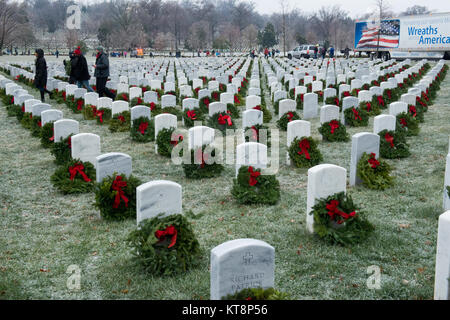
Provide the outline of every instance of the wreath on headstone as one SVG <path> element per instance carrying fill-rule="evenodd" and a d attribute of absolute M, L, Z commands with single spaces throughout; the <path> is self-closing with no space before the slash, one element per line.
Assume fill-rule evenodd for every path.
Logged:
<path fill-rule="evenodd" d="M 406 141 L 405 135 L 396 131 L 384 130 L 378 133 L 380 137 L 380 153 L 381 157 L 389 159 L 393 159 L 404 158 L 411 156 L 410 155 L 409 147 Z"/>
<path fill-rule="evenodd" d="M 367 220 L 364 213 L 354 205 L 352 197 L 342 192 L 330 196 L 325 199 L 319 199 L 314 206 L 309 214 L 314 216 L 314 232 L 321 238 L 334 244 L 339 244 L 345 246 L 360 243 L 367 238 L 374 229 L 373 225 Z"/>
<path fill-rule="evenodd" d="M 130 108 L 131 108 L 138 105 L 144 105 L 144 100 L 140 97 L 135 97 L 137 98 L 133 98 L 130 103 Z"/>
<path fill-rule="evenodd" d="M 297 110 L 303 110 L 304 100 L 304 94 L 298 94 L 296 100 L 297 108 L 296 106 Z"/>
<path fill-rule="evenodd" d="M 106 220 L 122 220 L 134 218 L 136 217 L 136 188 L 142 184 L 140 180 L 132 175 L 127 178 L 125 174 L 119 175 L 115 174 L 111 177 L 106 177 L 99 183 L 95 184 L 94 193 L 95 191 L 95 201 L 94 205 L 100 212 L 101 217 Z"/>
<path fill-rule="evenodd" d="M 341 108 L 342 108 L 342 101 L 339 100 L 337 96 L 331 96 L 326 98 L 325 103 L 327 105 L 335 105 Z"/>
<path fill-rule="evenodd" d="M 420 133 L 419 121 L 414 118 L 410 113 L 406 113 L 404 112 L 397 115 L 396 131 L 397 131 L 408 136 L 416 136 Z"/>
<path fill-rule="evenodd" d="M 108 108 L 100 108 L 96 110 L 96 118 L 97 124 L 101 125 L 108 124 L 109 126 L 109 123 L 112 118 L 112 110 Z"/>
<path fill-rule="evenodd" d="M 319 133 L 322 135 L 324 141 L 333 142 L 346 142 L 350 140 L 348 135 L 346 131 L 346 127 L 338 120 L 332 120 L 332 121 L 321 124 L 323 125 L 318 129 Z"/>
<path fill-rule="evenodd" d="M 415 119 L 420 123 L 423 123 L 424 121 L 424 109 L 422 106 L 408 105 L 408 113 Z"/>
<path fill-rule="evenodd" d="M 234 104 L 237 106 L 241 106 L 245 104 L 245 100 L 240 93 L 234 95 Z"/>
<path fill-rule="evenodd" d="M 115 102 L 116 101 L 124 101 L 128 102 L 129 100 L 129 94 L 127 93 L 118 93 L 116 96 Z"/>
<path fill-rule="evenodd" d="M 372 108 L 374 108 L 374 110 L 378 110 L 385 109 L 387 108 L 387 104 L 382 95 L 378 96 L 374 95 L 372 99 L 371 104 Z"/>
<path fill-rule="evenodd" d="M 117 132 L 128 132 L 130 131 L 131 123 L 131 116 L 129 111 L 124 111 L 118 114 L 115 114 L 109 122 L 109 130 L 114 133 Z"/>
<path fill-rule="evenodd" d="M 368 116 L 376 116 L 380 114 L 381 114 L 381 110 L 379 109 L 377 104 L 373 105 L 372 103 L 367 101 L 368 102 L 361 102 L 359 106 L 359 109 L 364 110 L 367 112 Z"/>
<path fill-rule="evenodd" d="M 223 165 L 215 162 L 211 163 L 217 152 L 216 148 L 212 148 L 205 144 L 204 146 L 191 150 L 191 162 L 188 164 L 183 163 L 183 167 L 186 177 L 190 179 L 198 179 L 218 177 L 222 172 L 224 168 Z"/>
<path fill-rule="evenodd" d="M 97 116 L 97 107 L 94 105 L 87 104 L 83 109 L 82 113 L 85 120 L 95 120 Z"/>
<path fill-rule="evenodd" d="M 127 241 L 133 250 L 133 254 L 139 263 L 141 263 L 145 269 L 149 274 L 161 276 L 171 276 L 187 272 L 198 264 L 201 254 L 200 245 L 192 229 L 192 225 L 185 216 L 178 214 L 165 217 L 160 215 L 151 219 L 147 219 L 141 222 L 138 228 L 130 233 Z"/>
<path fill-rule="evenodd" d="M 32 116 L 31 127 L 31 135 L 34 137 L 39 137 L 41 132 L 42 126 L 41 116 L 34 116 L 33 118 Z"/>
<path fill-rule="evenodd" d="M 386 103 L 388 106 L 388 104 L 399 100 L 399 93 L 397 89 L 385 89 L 383 92 L 383 99 Z"/>
<path fill-rule="evenodd" d="M 209 127 L 214 128 L 219 130 L 224 134 L 225 134 L 227 129 L 235 129 L 236 127 L 232 117 L 228 114 L 219 112 L 214 114 L 210 117 L 209 116 L 208 125 Z"/>
<path fill-rule="evenodd" d="M 428 110 L 428 105 L 426 101 L 421 97 L 416 97 L 416 106 L 422 110 L 423 112 L 427 112 Z"/>
<path fill-rule="evenodd" d="M 288 152 L 291 160 L 297 168 L 309 168 L 313 167 L 317 165 L 323 161 L 323 157 L 319 149 L 316 141 L 311 137 L 303 137 L 294 139 L 289 147 Z"/>
<path fill-rule="evenodd" d="M 250 166 L 242 166 L 238 172 L 238 176 L 233 181 L 233 185 L 231 193 L 238 202 L 242 204 L 261 204 L 274 205 L 280 200 L 280 187 L 279 182 L 274 175 L 261 175 L 261 170 Z"/>
<path fill-rule="evenodd" d="M 271 145 L 271 140 L 270 142 L 271 136 L 270 131 L 268 127 L 264 125 L 257 124 L 250 127 L 246 127 L 244 130 L 245 142 L 255 142 L 264 144 L 268 146 L 269 148 Z M 265 130 L 267 134 L 264 138 L 265 141 L 262 141 L 262 137 L 260 133 L 260 130 Z M 246 135 L 246 133 L 250 133 L 250 135 Z"/>
<path fill-rule="evenodd" d="M 30 129 L 31 131 L 32 126 L 32 122 L 33 116 L 32 118 L 32 113 L 30 113 L 26 112 L 25 114 L 24 112 L 22 119 L 20 123 L 21 123 L 22 127 L 26 129 Z"/>
<path fill-rule="evenodd" d="M 222 298 L 222 300 L 239 300 L 244 301 L 244 300 L 248 301 L 273 300 L 289 300 L 289 296 L 287 293 L 281 292 L 273 288 L 265 288 L 267 289 L 259 288 L 247 288 L 233 294 L 230 294 Z"/>
<path fill-rule="evenodd" d="M 211 98 L 209 97 L 203 97 L 199 102 L 199 106 L 202 113 L 207 114 L 209 110 L 209 106 L 211 102 Z"/>
<path fill-rule="evenodd" d="M 212 103 L 213 102 L 219 102 L 220 100 L 220 96 L 221 92 L 219 91 L 213 91 L 211 94 Z"/>
<path fill-rule="evenodd" d="M 362 180 L 364 186 L 370 189 L 379 190 L 384 190 L 390 187 L 394 184 L 394 178 L 390 174 L 392 170 L 391 166 L 387 163 L 383 161 L 376 159 L 376 155 L 373 153 L 369 154 L 363 153 L 357 165 L 357 173 L 358 177 Z"/>
<path fill-rule="evenodd" d="M 83 108 L 84 104 L 84 99 L 82 98 L 75 99 L 74 96 L 68 96 L 66 100 L 66 104 L 72 111 L 73 112 L 77 114 L 82 113 Z"/>
<path fill-rule="evenodd" d="M 350 126 L 355 127 L 363 127 L 368 125 L 369 120 L 369 116 L 367 112 L 364 109 L 351 107 L 353 108 L 349 108 L 344 111 L 345 122 Z"/>
<path fill-rule="evenodd" d="M 240 112 L 236 105 L 232 104 L 227 104 L 227 114 L 229 114 L 233 119 L 237 119 L 240 118 Z"/>
<path fill-rule="evenodd" d="M 285 131 L 287 131 L 288 123 L 293 121 L 296 120 L 300 120 L 301 118 L 298 114 L 297 112 L 288 112 L 282 116 L 277 122 L 277 127 L 282 130 Z"/>
<path fill-rule="evenodd" d="M 50 148 L 53 146 L 54 142 L 54 127 L 53 122 L 49 122 L 44 125 L 41 130 L 40 137 L 41 144 L 43 148 Z"/>
<path fill-rule="evenodd" d="M 156 138 L 156 143 L 158 147 L 158 154 L 165 157 L 169 157 L 170 159 L 172 152 L 173 148 L 183 141 L 184 139 L 183 135 L 179 134 L 180 135 L 174 135 L 175 128 L 165 128 L 160 131 L 159 132 Z"/>
<path fill-rule="evenodd" d="M 59 167 L 51 177 L 51 181 L 54 187 L 64 194 L 74 194 L 87 193 L 91 192 L 94 188 L 94 183 L 96 174 L 96 170 L 92 164 L 88 162 L 82 162 L 78 159 L 75 159 L 68 162 Z"/>
<path fill-rule="evenodd" d="M 62 165 L 66 163 L 72 159 L 71 152 L 71 137 L 74 135 L 71 135 L 64 139 L 63 139 L 59 142 L 54 142 L 53 146 L 51 150 L 51 154 L 55 157 L 55 160 L 54 160 L 57 165 Z"/>
<path fill-rule="evenodd" d="M 190 128 L 194 127 L 195 126 L 195 122 L 203 122 L 205 118 L 203 113 L 199 109 L 195 108 L 197 109 L 189 110 L 185 110 L 183 114 L 184 124 L 185 127 Z"/>
<path fill-rule="evenodd" d="M 149 119 L 146 117 L 140 117 L 138 118 L 133 120 L 133 125 L 131 126 L 130 135 L 133 141 L 141 142 L 144 143 L 152 141 L 154 141 L 155 132 L 154 121 L 153 119 Z"/>

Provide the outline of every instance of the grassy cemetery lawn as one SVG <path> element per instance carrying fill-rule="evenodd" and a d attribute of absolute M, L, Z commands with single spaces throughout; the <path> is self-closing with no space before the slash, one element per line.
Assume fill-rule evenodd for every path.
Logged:
<path fill-rule="evenodd" d="M 360 186 L 347 189 L 375 227 L 375 232 L 365 243 L 351 247 L 333 246 L 308 233 L 306 227 L 307 170 L 285 166 L 286 132 L 280 132 L 280 169 L 277 176 L 281 186 L 281 201 L 275 206 L 240 206 L 230 194 L 235 168 L 228 165 L 220 178 L 198 181 L 186 179 L 182 167 L 173 165 L 170 160 L 155 154 L 154 143 L 140 144 L 132 141 L 128 133 L 110 133 L 107 126 L 101 127 L 51 100 L 52 107 L 64 111 L 64 117 L 80 121 L 80 132 L 100 134 L 102 152 L 124 152 L 133 158 L 133 174 L 144 182 L 163 179 L 182 184 L 184 213 L 191 209 L 196 216 L 192 220 L 193 227 L 201 246 L 203 256 L 197 268 L 178 277 L 158 277 L 145 273 L 133 257 L 125 240 L 136 227 L 136 221 L 108 222 L 102 220 L 93 205 L 94 194 L 64 196 L 53 188 L 49 178 L 57 169 L 49 150 L 42 148 L 39 139 L 31 137 L 30 132 L 22 128 L 15 118 L 8 118 L 5 107 L 0 104 L 0 282 L 0 299 L 209 299 L 210 281 L 209 265 L 211 248 L 229 240 L 247 238 L 263 240 L 275 248 L 275 288 L 290 294 L 293 299 L 433 299 L 438 215 L 443 213 L 442 205 L 445 161 L 449 146 L 450 124 L 450 76 L 446 76 L 435 102 L 426 114 L 419 136 L 408 138 L 412 155 L 406 159 L 386 161 L 394 167 L 395 186 L 385 191 L 373 191 Z M 350 169 L 351 142 L 341 143 L 320 142 L 319 147 L 324 157 L 324 162 Z M 68 269 L 72 264 L 81 268 L 81 291 L 71 291 L 67 289 Z M 381 270 L 381 290 L 367 289 L 368 266 L 379 266 Z M 347 128 L 350 136 L 360 132 L 373 132 L 373 116 L 367 128 Z M 320 141 L 319 119 L 313 119 L 311 131 L 314 138 Z M 38 90 L 26 88 L 38 99 Z M 276 129 L 275 116 L 269 127 Z M 266 102 L 270 101 L 266 87 Z"/>

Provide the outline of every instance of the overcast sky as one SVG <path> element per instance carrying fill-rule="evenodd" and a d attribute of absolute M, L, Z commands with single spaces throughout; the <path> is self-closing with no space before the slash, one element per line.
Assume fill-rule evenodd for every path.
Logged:
<path fill-rule="evenodd" d="M 350 16 L 354 18 L 364 14 L 369 10 L 374 7 L 375 0 L 287 0 L 291 8 L 296 8 L 306 12 L 311 12 L 316 10 L 323 6 L 332 6 L 338 3 L 345 10 L 349 12 Z M 432 11 L 441 13 L 446 12 L 450 12 L 450 0 L 387 0 L 393 12 L 402 12 L 408 7 L 415 5 L 427 6 Z M 280 11 L 280 5 L 278 0 L 254 0 L 256 10 L 262 14 L 268 14 Z"/>

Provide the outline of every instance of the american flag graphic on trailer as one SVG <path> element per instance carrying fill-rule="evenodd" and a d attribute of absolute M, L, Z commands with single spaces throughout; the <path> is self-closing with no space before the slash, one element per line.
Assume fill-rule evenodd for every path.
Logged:
<path fill-rule="evenodd" d="M 379 40 L 379 48 L 396 48 L 399 46 L 400 28 L 400 20 L 386 20 L 382 21 L 380 27 L 375 23 L 361 22 L 357 23 L 356 28 L 355 47 L 356 49 L 367 48 L 377 48 Z"/>

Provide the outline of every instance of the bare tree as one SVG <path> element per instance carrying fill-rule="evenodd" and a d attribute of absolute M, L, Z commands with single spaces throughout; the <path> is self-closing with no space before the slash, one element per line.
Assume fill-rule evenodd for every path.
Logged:
<path fill-rule="evenodd" d="M 405 11 L 400 14 L 404 16 L 415 15 L 419 15 L 428 14 L 432 12 L 425 6 L 415 5 L 411 7 L 408 7 Z"/>
<path fill-rule="evenodd" d="M 257 44 L 258 36 L 258 30 L 256 26 L 252 24 L 248 26 L 242 31 L 242 35 L 246 46 L 250 49 L 255 48 Z"/>
<path fill-rule="evenodd" d="M 286 44 L 287 39 L 288 17 L 289 5 L 287 1 L 288 0 L 279 0 L 280 5 L 281 9 L 281 28 L 284 56 L 286 56 L 287 49 Z"/>
<path fill-rule="evenodd" d="M 18 7 L 16 3 L 11 3 L 6 0 L 0 0 L 0 56 L 3 52 L 3 48 L 8 46 L 12 44 L 14 40 L 14 35 L 17 31 L 22 21 L 21 20 Z"/>

